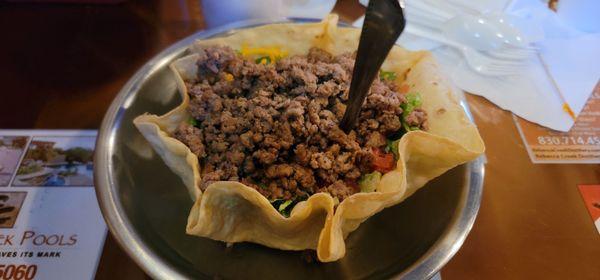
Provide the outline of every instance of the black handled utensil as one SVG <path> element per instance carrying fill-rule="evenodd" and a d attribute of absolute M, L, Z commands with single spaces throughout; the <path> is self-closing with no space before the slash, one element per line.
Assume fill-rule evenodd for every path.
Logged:
<path fill-rule="evenodd" d="M 349 98 L 346 103 L 347 107 L 344 115 L 339 126 L 347 133 L 353 129 L 359 117 L 361 108 L 369 90 L 374 80 L 378 75 L 379 70 L 383 62 L 394 44 L 404 29 L 406 23 L 403 11 L 404 4 L 402 0 L 371 0 L 368 5 L 362 29 L 355 63 L 349 93 Z"/>

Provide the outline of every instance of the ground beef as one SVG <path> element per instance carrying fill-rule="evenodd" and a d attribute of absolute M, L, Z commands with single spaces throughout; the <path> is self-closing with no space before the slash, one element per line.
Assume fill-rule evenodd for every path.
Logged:
<path fill-rule="evenodd" d="M 306 56 L 290 56 L 275 62 L 264 64 L 243 58 L 230 48 L 222 46 L 212 46 L 201 51 L 197 62 L 198 78 L 186 82 L 190 97 L 189 112 L 196 121 L 181 125 L 173 136 L 185 143 L 200 160 L 203 170 L 201 185 L 202 190 L 213 182 L 221 180 L 236 180 L 254 188 L 269 199 L 291 199 L 304 198 L 317 192 L 326 192 L 341 200 L 359 191 L 356 183 L 361 175 L 373 171 L 373 149 L 384 149 L 389 137 L 398 135 L 403 129 L 403 121 L 411 127 L 427 128 L 427 115 L 422 109 L 416 109 L 403 119 L 402 104 L 406 103 L 406 98 L 398 90 L 393 82 L 377 79 L 373 83 L 356 128 L 347 134 L 337 126 L 345 111 L 354 59 L 354 55 L 350 53 L 334 56 L 324 50 L 312 48 Z"/>
<path fill-rule="evenodd" d="M 203 142 L 203 134 L 201 130 L 193 126 L 185 124 L 182 124 L 175 133 L 175 138 L 180 140 L 187 145 L 194 154 L 200 158 L 204 158 L 206 156 L 204 143 Z"/>
<path fill-rule="evenodd" d="M 417 127 L 421 129 L 427 129 L 427 116 L 426 112 L 419 108 L 413 111 L 407 116 L 405 120 L 408 125 L 412 127 Z"/>

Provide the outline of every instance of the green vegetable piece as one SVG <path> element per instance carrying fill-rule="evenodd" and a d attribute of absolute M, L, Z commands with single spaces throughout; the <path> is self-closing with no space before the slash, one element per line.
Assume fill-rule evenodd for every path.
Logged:
<path fill-rule="evenodd" d="M 380 77 L 383 81 L 384 80 L 392 81 L 396 79 L 396 73 L 392 71 L 386 71 L 380 70 Z"/>
<path fill-rule="evenodd" d="M 409 114 L 413 112 L 415 108 L 419 107 L 422 105 L 422 101 L 420 95 L 417 93 L 410 93 L 406 95 L 406 100 L 408 101 L 400 106 L 403 110 L 403 117 L 407 117 Z"/>
<path fill-rule="evenodd" d="M 277 204 L 277 205 L 281 202 L 285 200 L 281 199 L 273 199 L 275 200 L 270 200 L 270 203 L 274 205 L 275 208 L 279 207 L 275 205 Z"/>
<path fill-rule="evenodd" d="M 420 130 L 420 128 L 416 126 L 410 126 L 405 122 L 402 123 L 404 129 L 405 129 L 406 132 L 418 130 Z"/>
<path fill-rule="evenodd" d="M 408 94 L 409 102 L 415 107 L 420 107 L 422 104 L 422 100 L 420 94 L 416 93 L 411 93 L 413 94 Z"/>
<path fill-rule="evenodd" d="M 288 217 L 290 217 L 289 216 L 291 212 L 291 208 L 293 207 L 288 207 L 294 202 L 291 200 L 286 200 L 286 201 L 279 205 L 278 210 L 283 216 Z"/>
<path fill-rule="evenodd" d="M 388 138 L 386 148 L 385 147 L 385 152 L 390 152 L 394 154 L 394 159 L 397 160 L 398 160 L 399 156 L 398 147 L 400 140 L 401 139 L 395 140 L 389 140 Z"/>
<path fill-rule="evenodd" d="M 410 93 L 406 95 L 406 99 L 408 101 L 400 106 L 403 110 L 402 117 L 402 121 L 403 127 L 406 131 L 406 132 L 415 130 L 419 130 L 419 127 L 414 127 L 409 126 L 406 122 L 406 119 L 414 110 L 422 105 L 422 101 L 420 95 L 417 93 Z"/>
<path fill-rule="evenodd" d="M 285 210 L 293 201 L 291 200 L 287 200 L 281 204 L 278 209 L 281 212 Z"/>
<path fill-rule="evenodd" d="M 280 199 L 276 199 L 272 200 L 269 200 L 269 201 L 274 208 L 278 210 L 279 206 L 286 200 Z"/>
<path fill-rule="evenodd" d="M 267 189 L 267 185 L 263 183 L 259 183 L 258 186 L 262 189 Z"/>
<path fill-rule="evenodd" d="M 368 174 L 363 175 L 359 181 L 358 184 L 361 190 L 361 192 L 374 192 L 379 183 L 381 179 L 382 175 L 380 172 L 376 171 L 373 172 Z"/>
<path fill-rule="evenodd" d="M 268 56 L 262 56 L 264 57 L 260 57 L 255 60 L 255 63 L 260 64 L 270 64 L 271 62 L 271 58 Z"/>
<path fill-rule="evenodd" d="M 285 217 L 289 217 L 294 206 L 298 203 L 307 199 L 308 199 L 309 195 L 308 193 L 305 195 L 296 197 L 296 199 L 294 200 L 290 200 L 278 199 L 270 200 L 271 205 L 276 209 Z"/>
<path fill-rule="evenodd" d="M 192 117 L 191 117 L 188 122 L 189 124 L 193 126 L 197 126 L 198 124 L 196 119 Z"/>

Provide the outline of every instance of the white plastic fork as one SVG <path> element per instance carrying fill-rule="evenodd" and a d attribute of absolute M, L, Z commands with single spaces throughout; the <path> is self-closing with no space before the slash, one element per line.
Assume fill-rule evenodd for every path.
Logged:
<path fill-rule="evenodd" d="M 516 46 L 505 43 L 494 48 L 476 49 L 471 45 L 466 45 L 448 33 L 443 33 L 443 28 L 448 21 L 462 14 L 481 15 L 485 10 L 479 9 L 482 7 L 473 7 L 464 0 L 421 0 L 410 2 L 405 11 L 409 23 L 406 28 L 406 32 L 418 36 L 430 39 L 454 48 L 461 52 L 470 68 L 483 75 L 490 76 L 505 76 L 516 75 L 522 71 L 521 68 L 525 67 L 528 60 L 537 50 L 530 46 Z"/>
<path fill-rule="evenodd" d="M 504 48 L 483 53 L 449 39 L 435 31 L 429 31 L 424 28 L 420 28 L 409 25 L 406 28 L 406 32 L 442 43 L 455 48 L 460 51 L 465 58 L 469 66 L 475 71 L 481 74 L 489 76 L 506 76 L 518 74 L 526 64 L 527 59 L 531 53 L 529 50 L 525 50 L 508 48 Z"/>
<path fill-rule="evenodd" d="M 499 59 L 512 60 L 522 60 L 536 54 L 538 49 L 536 47 L 532 47 L 522 48 L 509 46 L 505 47 L 489 52 L 484 52 L 491 56 Z"/>

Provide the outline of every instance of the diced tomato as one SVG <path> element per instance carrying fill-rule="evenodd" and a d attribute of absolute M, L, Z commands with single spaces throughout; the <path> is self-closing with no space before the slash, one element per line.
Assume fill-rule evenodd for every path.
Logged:
<path fill-rule="evenodd" d="M 373 149 L 372 152 L 375 157 L 374 161 L 373 162 L 373 168 L 377 171 L 384 173 L 390 171 L 394 169 L 395 165 L 394 155 L 391 153 L 386 153 L 381 150 L 382 149 L 376 148 L 378 149 Z"/>
<path fill-rule="evenodd" d="M 409 92 L 410 90 L 410 86 L 408 84 L 404 83 L 400 86 L 399 91 L 400 93 L 405 94 Z"/>
<path fill-rule="evenodd" d="M 346 185 L 349 187 L 353 188 L 356 192 L 360 192 L 360 188 L 357 182 L 353 180 L 345 180 Z"/>

